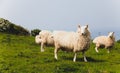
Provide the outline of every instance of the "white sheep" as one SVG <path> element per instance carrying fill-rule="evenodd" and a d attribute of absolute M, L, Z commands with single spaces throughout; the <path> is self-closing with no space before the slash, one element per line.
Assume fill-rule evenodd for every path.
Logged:
<path fill-rule="evenodd" d="M 58 31 L 54 31 L 53 34 L 54 41 L 55 47 L 54 52 L 54 56 L 56 60 L 58 59 L 57 56 L 58 49 L 59 51 L 60 49 L 66 51 L 71 51 L 75 53 L 73 60 L 75 63 L 76 59 L 77 52 L 79 52 L 81 51 L 82 52 L 84 57 L 84 61 L 87 62 L 86 56 L 85 55 L 85 51 L 89 49 L 88 48 L 90 47 L 90 42 L 91 38 L 90 33 L 88 30 L 88 25 L 81 27 L 80 26 L 79 24 L 78 29 L 76 32 L 72 32 Z"/>
<path fill-rule="evenodd" d="M 52 35 L 52 32 L 46 30 L 42 30 L 39 34 L 40 35 L 35 37 L 38 38 L 36 37 L 40 38 L 35 41 L 41 44 L 41 52 L 44 52 L 44 47 L 45 45 L 49 46 L 54 45 L 54 43 L 53 39 L 51 35 Z"/>
<path fill-rule="evenodd" d="M 110 47 L 111 49 L 114 45 L 115 40 L 114 33 L 115 32 L 111 32 L 107 35 L 109 36 L 102 36 L 96 37 L 93 41 L 93 43 L 97 46 L 95 48 L 96 52 L 100 52 L 98 50 L 98 48 L 104 48 L 108 49 L 108 54 L 110 51 Z"/>

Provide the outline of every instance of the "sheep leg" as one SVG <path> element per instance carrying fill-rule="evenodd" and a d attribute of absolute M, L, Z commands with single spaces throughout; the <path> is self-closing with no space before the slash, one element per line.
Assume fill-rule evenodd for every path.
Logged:
<path fill-rule="evenodd" d="M 105 48 L 106 50 L 107 48 L 107 53 L 110 53 L 110 47 L 109 49 L 106 45 Z"/>
<path fill-rule="evenodd" d="M 107 53 L 110 53 L 110 49 L 108 49 Z"/>
<path fill-rule="evenodd" d="M 58 60 L 57 54 L 58 50 L 59 49 L 55 47 L 54 54 L 55 59 Z"/>
<path fill-rule="evenodd" d="M 73 60 L 73 62 L 76 62 L 76 57 L 77 53 L 75 53 Z"/>
<path fill-rule="evenodd" d="M 41 43 L 41 52 L 44 52 L 44 48 L 42 47 L 44 47 L 44 43 Z"/>
<path fill-rule="evenodd" d="M 95 50 L 98 54 L 99 50 L 98 52 L 98 47 L 95 47 Z"/>
<path fill-rule="evenodd" d="M 85 57 L 85 52 L 82 52 L 84 59 L 85 62 L 87 62 L 86 55 Z"/>

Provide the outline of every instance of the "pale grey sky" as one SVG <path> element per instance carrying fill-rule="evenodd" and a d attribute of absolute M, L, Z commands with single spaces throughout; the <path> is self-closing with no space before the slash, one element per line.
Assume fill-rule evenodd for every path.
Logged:
<path fill-rule="evenodd" d="M 98 32 L 101 32 L 101 34 L 107 35 L 108 32 L 113 31 L 114 31 L 116 36 L 117 36 L 117 39 L 120 39 L 120 4 L 120 0 L 0 0 L 0 17 L 3 18 L 7 19 L 12 22 L 16 24 L 18 24 L 30 30 L 36 28 L 50 30 L 61 30 L 72 31 L 76 31 L 77 25 L 80 24 L 82 25 L 89 24 L 90 29 L 92 36 L 93 37 L 94 37 L 98 36 Z"/>

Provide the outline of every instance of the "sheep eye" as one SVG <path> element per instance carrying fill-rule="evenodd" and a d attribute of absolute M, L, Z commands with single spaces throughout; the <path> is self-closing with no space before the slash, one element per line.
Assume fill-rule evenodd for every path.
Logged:
<path fill-rule="evenodd" d="M 40 37 L 39 37 L 40 39 L 42 38 Z"/>

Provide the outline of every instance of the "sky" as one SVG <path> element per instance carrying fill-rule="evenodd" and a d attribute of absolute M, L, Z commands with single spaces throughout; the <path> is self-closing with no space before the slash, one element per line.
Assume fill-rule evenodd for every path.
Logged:
<path fill-rule="evenodd" d="M 116 39 L 120 39 L 120 0 L 0 0 L 0 18 L 4 18 L 10 21 L 11 22 L 22 26 L 29 30 L 35 29 L 48 30 L 52 31 L 56 30 L 75 31 L 77 30 L 77 25 L 79 24 L 82 26 L 87 24 L 89 25 L 89 29 L 93 38 L 100 35 L 107 35 L 108 33 L 109 32 L 114 31 L 115 33 Z"/>

